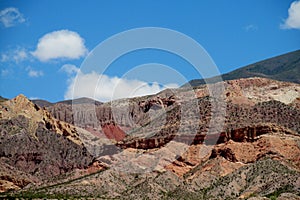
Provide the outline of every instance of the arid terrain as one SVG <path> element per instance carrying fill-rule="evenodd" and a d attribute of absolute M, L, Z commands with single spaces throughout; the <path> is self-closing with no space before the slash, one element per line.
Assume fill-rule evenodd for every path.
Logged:
<path fill-rule="evenodd" d="M 259 77 L 248 77 L 207 84 L 202 84 L 191 87 L 186 86 L 175 89 L 168 89 L 154 95 L 117 100 L 105 103 L 86 98 L 51 103 L 44 100 L 30 100 L 21 94 L 12 99 L 0 98 L 0 198 L 81 198 L 104 199 L 270 199 L 300 199 L 300 86 L 297 81 L 288 82 Z M 269 61 L 261 63 L 273 63 Z M 296 69 L 300 67 L 292 65 Z"/>
<path fill-rule="evenodd" d="M 215 101 L 210 97 L 209 88 L 217 88 L 219 83 L 214 84 L 210 87 L 204 85 L 193 88 L 194 97 L 192 101 L 186 97 L 189 90 L 185 88 L 164 91 L 156 95 L 130 99 L 117 100 L 116 102 L 102 103 L 87 99 L 80 99 L 73 102 L 67 101 L 53 104 L 40 101 L 31 101 L 22 95 L 10 100 L 2 100 L 1 105 L 1 141 L 0 145 L 1 165 L 0 188 L 3 196 L 36 198 L 79 197 L 133 199 L 223 199 L 274 197 L 285 199 L 299 199 L 300 178 L 300 85 L 295 83 L 282 82 L 264 78 L 248 78 L 223 82 L 222 100 Z M 218 124 L 223 116 L 223 125 L 221 129 Z M 198 108 L 192 107 L 198 104 Z M 214 124 L 209 122 L 215 120 Z"/>
<path fill-rule="evenodd" d="M 300 200 L 300 0 L 204 1 L 144 0 L 118 1 L 108 0 L 70 1 L 46 0 L 42 1 L 0 0 L 0 200 L 22 199 L 46 200 L 50 199 L 107 200 Z"/>

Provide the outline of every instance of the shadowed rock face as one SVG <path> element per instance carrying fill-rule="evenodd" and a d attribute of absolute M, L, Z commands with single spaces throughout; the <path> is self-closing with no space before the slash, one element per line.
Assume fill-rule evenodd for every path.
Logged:
<path fill-rule="evenodd" d="M 208 96 L 208 89 L 203 86 L 194 88 L 195 95 L 193 99 L 181 99 L 186 93 L 186 89 L 178 89 L 177 92 L 164 91 L 156 95 L 122 100 L 101 104 L 94 104 L 89 101 L 80 101 L 72 105 L 68 102 L 53 104 L 45 109 L 31 103 L 25 97 L 21 96 L 9 101 L 5 101 L 0 104 L 0 165 L 0 185 L 5 183 L 7 188 L 19 189 L 32 182 L 37 183 L 48 179 L 52 176 L 78 172 L 86 175 L 99 169 L 103 166 L 110 168 L 103 172 L 69 182 L 69 179 L 61 179 L 64 184 L 47 188 L 44 192 L 78 195 L 83 194 L 105 198 L 143 198 L 143 195 L 156 195 L 157 199 L 162 198 L 181 199 L 186 197 L 192 199 L 214 199 L 248 197 L 252 194 L 267 195 L 285 186 L 289 186 L 289 192 L 296 192 L 299 173 L 300 136 L 299 85 L 258 78 L 251 78 L 225 82 L 224 96 L 226 104 L 219 105 L 213 110 L 213 105 L 219 100 Z M 171 143 L 180 148 L 188 148 L 181 156 L 173 149 L 166 148 L 166 154 L 171 156 L 151 163 L 154 171 L 148 174 L 138 175 L 116 170 L 114 163 L 129 164 L 124 166 L 132 170 L 149 161 L 156 152 Z M 225 119 L 222 129 L 218 127 L 221 116 Z M 225 109 L 225 116 L 218 115 L 219 109 Z M 138 155 L 147 155 L 142 159 L 136 159 Z M 78 127 L 88 130 L 92 134 L 88 134 Z M 111 143 L 105 144 L 101 142 L 106 139 Z M 15 172 L 17 179 L 8 173 Z M 218 116 L 212 124 L 213 116 Z"/>
<path fill-rule="evenodd" d="M 127 102 L 116 103 L 110 104 L 111 103 L 102 104 L 98 102 L 94 103 L 91 101 L 76 101 L 72 103 L 71 101 L 61 102 L 47 106 L 46 109 L 57 119 L 72 124 L 90 131 L 96 135 L 106 135 L 110 139 L 114 139 L 117 141 L 122 140 L 126 136 L 126 132 L 137 126 L 141 126 L 149 121 L 149 111 L 154 111 L 166 108 L 174 104 L 175 100 L 171 95 L 170 97 L 166 98 L 155 97 L 143 100 L 130 100 Z M 36 101 L 38 104 L 40 101 Z"/>
<path fill-rule="evenodd" d="M 171 141 L 175 141 L 189 145 L 205 144 L 210 145 L 219 144 L 227 142 L 230 140 L 237 142 L 252 142 L 256 140 L 260 136 L 266 134 L 272 133 L 276 133 L 295 134 L 295 132 L 285 128 L 272 124 L 264 124 L 262 125 L 254 125 L 250 127 L 239 128 L 237 129 L 233 129 L 228 132 L 224 132 L 216 134 L 198 134 L 194 135 L 184 134 L 178 136 L 174 135 L 171 135 L 167 137 L 158 137 L 138 139 L 132 139 L 126 142 L 120 141 L 117 145 L 123 148 L 151 149 L 159 148 L 167 144 Z"/>
<path fill-rule="evenodd" d="M 209 128 L 214 129 L 214 124 L 208 127 L 211 118 L 209 114 L 210 102 L 206 99 L 199 99 L 200 121 L 191 123 L 183 121 L 180 124 L 175 122 L 180 118 L 180 109 L 173 108 L 166 118 L 167 120 L 165 124 L 157 130 L 155 135 L 148 138 L 139 138 L 139 135 L 143 135 L 144 132 L 153 131 L 151 128 L 144 127 L 140 132 L 135 132 L 134 136 L 130 135 L 123 141 L 119 143 L 122 148 L 126 147 L 148 149 L 157 148 L 165 145 L 172 140 L 188 144 L 201 144 L 204 142 L 207 144 L 217 144 L 226 142 L 230 140 L 239 142 L 250 141 L 254 141 L 259 136 L 271 132 L 278 132 L 295 134 L 300 132 L 300 111 L 292 107 L 277 101 L 271 101 L 257 104 L 253 106 L 246 106 L 229 103 L 227 105 L 225 124 L 224 131 L 220 132 L 207 134 Z M 197 130 L 197 134 L 189 132 L 191 129 L 189 123 L 194 125 L 198 122 L 198 127 L 193 130 Z M 183 126 L 189 127 L 186 129 L 181 127 Z"/>
<path fill-rule="evenodd" d="M 86 101 L 74 103 L 73 106 L 69 103 L 57 103 L 46 108 L 58 119 L 92 131 L 96 135 L 104 135 L 110 139 L 114 139 L 120 141 L 120 145 L 124 148 L 128 147 L 135 148 L 156 148 L 165 144 L 174 139 L 185 143 L 200 144 L 205 140 L 209 143 L 219 143 L 227 141 L 230 139 L 243 140 L 251 138 L 250 134 L 256 134 L 254 129 L 258 124 L 262 125 L 267 124 L 276 124 L 296 132 L 300 132 L 300 117 L 297 98 L 300 94 L 300 86 L 296 84 L 276 81 L 263 78 L 250 78 L 224 82 L 225 89 L 224 94 L 226 98 L 226 108 L 225 125 L 222 131 L 218 131 L 214 134 L 210 134 L 205 137 L 208 130 L 218 130 L 217 123 L 208 125 L 212 119 L 212 99 L 208 97 L 209 93 L 205 85 L 194 89 L 197 96 L 198 112 L 194 106 L 184 108 L 184 112 L 191 116 L 195 115 L 199 116 L 197 120 L 185 118 L 181 120 L 182 114 L 182 100 L 178 96 L 185 96 L 186 91 L 183 89 L 171 92 L 167 90 L 156 95 L 144 97 L 123 100 L 119 100 L 109 103 L 99 104 L 94 104 Z M 195 130 L 196 132 L 192 132 L 188 130 Z M 152 136 L 148 135 L 153 132 Z"/>
<path fill-rule="evenodd" d="M 84 147 L 76 144 L 63 136 L 52 131 L 45 129 L 40 123 L 33 138 L 25 129 L 14 135 L 3 135 L 0 144 L 0 154 L 1 160 L 29 174 L 45 178 L 65 173 L 78 168 L 85 168 L 92 162 L 92 158 Z M 22 127 L 18 121 L 22 121 L 23 124 L 28 125 L 29 121 L 21 117 L 8 121 L 13 126 L 18 124 L 18 128 L 22 128 Z"/>
<path fill-rule="evenodd" d="M 1 113 L 0 122 L 0 162 L 3 168 L 2 180 L 16 185 L 10 187 L 23 187 L 27 184 L 18 184 L 20 181 L 28 183 L 33 182 L 38 182 L 41 180 L 46 180 L 55 176 L 78 169 L 82 169 L 88 167 L 93 162 L 93 158 L 84 146 L 78 135 L 78 130 L 73 126 L 62 121 L 59 121 L 52 117 L 50 113 L 34 104 L 22 95 L 0 104 L 0 109 Z M 20 171 L 31 176 L 26 178 L 8 173 L 11 166 L 16 171 Z"/>

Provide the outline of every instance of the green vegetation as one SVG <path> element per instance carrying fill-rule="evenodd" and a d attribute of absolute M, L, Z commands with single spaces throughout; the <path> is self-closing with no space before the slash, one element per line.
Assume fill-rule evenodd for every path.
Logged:
<path fill-rule="evenodd" d="M 266 195 L 266 197 L 270 198 L 272 200 L 276 200 L 279 195 L 283 193 L 289 193 L 289 192 L 293 193 L 293 186 L 289 185 L 285 185 L 287 186 L 282 187 L 270 194 Z"/>
<path fill-rule="evenodd" d="M 300 83 L 300 78 L 299 80 L 300 74 L 300 50 L 292 52 L 262 61 L 243 67 L 228 73 L 222 75 L 222 80 L 230 80 L 242 78 L 257 77 L 263 77 L 281 81 Z M 204 79 L 196 79 L 189 82 L 190 86 L 195 86 L 202 85 L 206 83 Z M 213 77 L 206 80 L 210 83 L 216 82 L 219 80 L 217 77 Z M 185 86 L 189 86 L 186 83 Z"/>

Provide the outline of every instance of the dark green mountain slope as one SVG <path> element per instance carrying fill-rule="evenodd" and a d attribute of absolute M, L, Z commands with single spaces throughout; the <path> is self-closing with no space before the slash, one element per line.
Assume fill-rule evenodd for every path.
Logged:
<path fill-rule="evenodd" d="M 283 81 L 291 82 L 300 83 L 300 50 L 292 52 L 278 56 L 265 60 L 243 67 L 228 73 L 222 75 L 223 80 L 230 80 L 242 78 L 257 77 L 263 77 Z M 207 83 L 202 79 L 196 79 L 190 81 L 191 86 L 195 86 Z M 206 80 L 210 83 L 215 82 L 218 80 L 215 76 Z"/>

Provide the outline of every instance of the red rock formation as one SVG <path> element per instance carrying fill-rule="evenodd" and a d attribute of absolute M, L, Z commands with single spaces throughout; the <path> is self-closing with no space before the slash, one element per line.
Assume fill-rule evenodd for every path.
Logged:
<path fill-rule="evenodd" d="M 101 126 L 102 128 L 102 130 L 105 135 L 108 139 L 113 139 L 117 141 L 120 141 L 124 139 L 126 135 L 126 134 L 120 127 L 116 125 L 111 123 L 112 124 L 105 124 Z"/>

